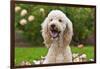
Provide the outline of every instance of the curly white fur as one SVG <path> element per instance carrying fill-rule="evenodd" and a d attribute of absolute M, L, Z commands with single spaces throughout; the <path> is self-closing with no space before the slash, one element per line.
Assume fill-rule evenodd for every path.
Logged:
<path fill-rule="evenodd" d="M 69 46 L 70 42 L 72 38 L 73 32 L 72 22 L 70 21 L 68 17 L 66 17 L 66 16 L 62 11 L 58 10 L 52 10 L 48 15 L 44 21 L 41 26 L 42 26 L 42 35 L 44 40 L 44 44 L 47 45 L 45 46 L 49 48 L 46 58 L 43 63 L 43 64 L 54 63 L 63 63 L 72 62 L 72 55 L 71 50 Z"/>

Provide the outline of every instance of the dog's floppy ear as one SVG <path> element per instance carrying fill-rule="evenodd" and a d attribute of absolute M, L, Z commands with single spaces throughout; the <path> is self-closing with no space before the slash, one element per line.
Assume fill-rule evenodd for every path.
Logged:
<path fill-rule="evenodd" d="M 63 39 L 64 37 L 63 43 L 64 41 L 64 46 L 66 46 L 70 44 L 73 34 L 73 29 L 72 22 L 67 18 L 66 20 L 67 24 L 66 25 L 66 30 L 65 28 Z"/>
<path fill-rule="evenodd" d="M 41 25 L 42 29 L 41 32 L 42 30 L 42 34 L 44 41 L 44 43 L 48 49 L 51 45 L 49 44 L 51 44 L 50 35 L 48 31 L 48 22 L 49 24 L 48 16 Z"/>

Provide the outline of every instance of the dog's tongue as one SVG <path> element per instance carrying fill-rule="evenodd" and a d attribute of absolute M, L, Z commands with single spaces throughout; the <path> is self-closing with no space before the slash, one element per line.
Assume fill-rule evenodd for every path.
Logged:
<path fill-rule="evenodd" d="M 53 31 L 51 35 L 53 38 L 57 37 L 58 33 L 54 31 Z"/>

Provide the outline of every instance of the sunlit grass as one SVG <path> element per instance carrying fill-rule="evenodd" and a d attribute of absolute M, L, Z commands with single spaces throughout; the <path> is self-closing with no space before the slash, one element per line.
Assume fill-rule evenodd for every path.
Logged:
<path fill-rule="evenodd" d="M 29 61 L 31 63 L 34 61 L 32 60 L 37 60 L 41 59 L 41 56 L 45 56 L 47 53 L 47 48 L 43 47 L 27 47 L 29 48 L 25 47 L 23 48 L 17 47 L 15 49 L 15 64 L 17 65 L 21 65 L 19 64 L 23 61 Z M 81 48 L 75 47 L 71 47 L 72 51 L 72 53 L 85 53 L 87 55 L 87 59 L 95 58 L 94 57 L 94 47 L 92 46 L 88 46 L 86 47 Z"/>

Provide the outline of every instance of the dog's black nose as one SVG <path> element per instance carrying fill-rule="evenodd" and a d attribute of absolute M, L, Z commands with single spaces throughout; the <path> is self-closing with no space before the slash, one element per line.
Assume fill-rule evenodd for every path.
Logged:
<path fill-rule="evenodd" d="M 55 26 L 55 24 L 52 24 L 51 27 L 54 28 Z"/>

